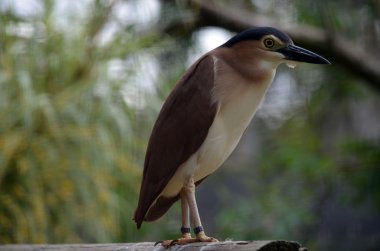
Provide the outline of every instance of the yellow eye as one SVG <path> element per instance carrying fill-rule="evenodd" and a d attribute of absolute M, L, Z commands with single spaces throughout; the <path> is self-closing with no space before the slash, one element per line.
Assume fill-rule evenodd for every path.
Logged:
<path fill-rule="evenodd" d="M 275 44 L 275 40 L 271 38 L 266 38 L 263 42 L 264 46 L 267 48 L 272 48 Z"/>

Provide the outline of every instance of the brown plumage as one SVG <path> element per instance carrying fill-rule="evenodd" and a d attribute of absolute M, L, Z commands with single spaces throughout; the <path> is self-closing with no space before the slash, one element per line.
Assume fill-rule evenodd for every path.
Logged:
<path fill-rule="evenodd" d="M 214 83 L 213 59 L 209 56 L 204 56 L 195 63 L 179 81 L 165 102 L 155 124 L 149 141 L 144 165 L 143 178 L 138 206 L 135 212 L 134 219 L 139 229 L 143 221 L 152 221 L 157 219 L 163 215 L 179 197 L 178 195 L 171 198 L 167 198 L 163 197 L 157 198 L 174 174 L 178 167 L 188 159 L 202 144 L 214 119 L 217 108 L 216 104 L 212 102 L 211 95 Z M 157 203 L 152 207 L 152 203 L 157 199 Z"/>

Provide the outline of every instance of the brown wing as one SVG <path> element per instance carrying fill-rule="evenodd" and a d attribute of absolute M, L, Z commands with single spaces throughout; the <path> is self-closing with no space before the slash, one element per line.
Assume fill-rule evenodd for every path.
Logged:
<path fill-rule="evenodd" d="M 216 114 L 217 105 L 212 102 L 211 96 L 211 92 L 214 85 L 214 63 L 211 57 L 206 55 L 196 62 L 179 81 L 165 102 L 155 124 L 149 141 L 145 159 L 143 175 L 138 206 L 135 212 L 134 219 L 139 229 L 143 220 L 154 220 L 162 216 L 179 197 L 178 195 L 172 198 L 159 198 L 157 205 L 162 204 L 149 210 L 150 218 L 146 215 L 149 208 L 154 201 L 168 183 L 180 165 L 186 161 L 191 155 L 197 151 L 205 139 Z"/>

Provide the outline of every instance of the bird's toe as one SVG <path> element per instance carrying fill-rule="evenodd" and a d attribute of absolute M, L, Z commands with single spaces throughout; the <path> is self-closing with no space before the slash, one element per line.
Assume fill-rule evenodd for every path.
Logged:
<path fill-rule="evenodd" d="M 155 243 L 155 247 L 157 244 L 161 244 L 163 247 L 168 248 L 169 248 L 175 245 L 184 245 L 196 242 L 198 242 L 200 241 L 196 238 L 187 237 L 183 237 L 178 239 L 172 240 L 168 240 L 158 241 Z"/>
<path fill-rule="evenodd" d="M 215 238 L 207 236 L 202 237 L 196 239 L 200 242 L 217 242 L 219 241 Z"/>
<path fill-rule="evenodd" d="M 160 243 L 161 245 L 167 249 L 168 248 L 173 247 L 171 246 L 175 245 L 175 241 L 177 240 L 163 240 L 165 241 L 160 241 L 155 243 Z"/>
<path fill-rule="evenodd" d="M 201 232 L 198 234 L 197 233 L 197 238 L 198 242 L 217 242 L 219 241 L 215 238 L 207 236 L 203 231 Z"/>

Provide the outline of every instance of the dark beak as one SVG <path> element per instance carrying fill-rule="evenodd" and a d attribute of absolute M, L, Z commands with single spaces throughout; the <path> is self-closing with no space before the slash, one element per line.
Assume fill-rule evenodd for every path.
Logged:
<path fill-rule="evenodd" d="M 285 57 L 285 59 L 293 61 L 303 62 L 317 64 L 331 64 L 328 60 L 317 54 L 305 49 L 292 44 L 291 44 L 286 47 L 282 48 L 276 51 L 286 56 Z"/>

